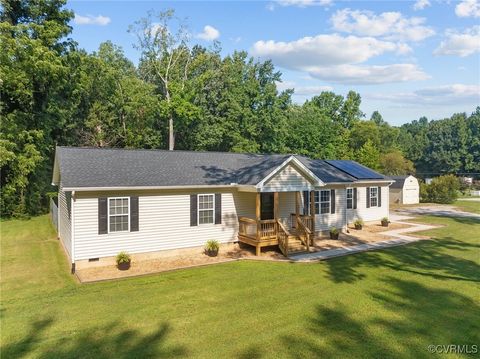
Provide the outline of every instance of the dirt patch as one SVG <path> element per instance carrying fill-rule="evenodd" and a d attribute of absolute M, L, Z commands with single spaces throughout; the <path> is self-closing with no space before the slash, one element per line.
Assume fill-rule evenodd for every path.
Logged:
<path fill-rule="evenodd" d="M 255 256 L 255 248 L 241 243 L 231 245 L 221 246 L 218 256 L 211 257 L 203 253 L 203 250 L 199 249 L 191 250 L 191 249 L 176 251 L 174 255 L 158 258 L 134 261 L 134 259 L 129 270 L 121 271 L 114 265 L 99 266 L 95 267 L 78 269 L 75 273 L 81 282 L 88 282 L 129 277 L 161 272 L 213 264 L 227 262 L 243 258 L 250 258 L 260 260 L 288 260 L 281 253 L 276 246 L 262 248 L 262 255 L 259 257 Z"/>

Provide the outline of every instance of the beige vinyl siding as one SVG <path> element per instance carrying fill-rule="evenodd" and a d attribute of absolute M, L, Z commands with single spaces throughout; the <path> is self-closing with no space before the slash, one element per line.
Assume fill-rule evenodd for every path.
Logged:
<path fill-rule="evenodd" d="M 58 209 L 59 213 L 58 220 L 58 231 L 60 239 L 64 248 L 68 255 L 69 259 L 71 259 L 71 251 L 72 247 L 71 242 L 71 214 L 70 210 L 71 204 L 71 192 L 67 193 L 63 191 L 62 185 L 60 185 L 58 195 Z"/>
<path fill-rule="evenodd" d="M 210 190 L 179 190 L 114 192 L 77 192 L 75 204 L 75 260 L 117 255 L 121 251 L 136 253 L 201 246 L 209 239 L 215 239 L 222 243 L 236 241 L 238 226 L 238 215 L 254 216 L 255 208 L 255 193 L 238 192 L 234 189 L 212 189 Z M 118 197 L 135 195 L 139 197 L 139 232 L 118 232 L 98 235 L 98 197 Z M 190 196 L 194 193 L 222 193 L 222 224 L 209 224 L 194 226 L 190 226 Z"/>
<path fill-rule="evenodd" d="M 384 217 L 388 217 L 389 213 L 389 186 L 382 186 L 381 192 L 382 198 L 382 206 L 366 208 L 366 187 L 357 187 L 357 209 L 347 209 L 346 192 L 346 188 L 342 186 L 330 186 L 328 187 L 323 187 L 318 190 L 328 190 L 335 189 L 335 213 L 315 214 L 315 221 L 316 231 L 326 231 L 334 227 L 341 229 L 348 223 L 351 223 L 357 219 L 361 219 L 364 221 L 371 221 L 380 220 Z M 303 213 L 303 192 L 302 194 L 302 202 L 300 208 L 301 213 Z M 293 213 L 295 210 L 295 205 L 293 201 Z M 378 187 L 378 183 L 377 185 L 371 185 Z M 353 186 L 347 188 L 354 188 Z"/>
<path fill-rule="evenodd" d="M 326 190 L 331 191 L 333 188 L 335 191 L 335 213 L 315 214 L 315 227 L 316 231 L 326 231 L 334 227 L 341 229 L 345 224 L 344 213 L 344 209 L 346 205 L 346 192 L 345 188 L 324 187 L 326 188 L 321 188 L 321 190 Z M 332 201 L 332 198 L 329 199 Z M 331 209 L 331 203 L 330 206 Z"/>
<path fill-rule="evenodd" d="M 381 207 L 374 207 L 366 208 L 366 187 L 378 187 L 379 185 L 372 184 L 368 186 L 357 187 L 357 210 L 347 210 L 349 223 L 357 219 L 361 219 L 364 221 L 373 221 L 380 220 L 384 217 L 389 217 L 389 187 L 385 185 L 381 186 Z"/>
<path fill-rule="evenodd" d="M 289 190 L 289 188 L 303 188 L 307 189 L 311 187 L 310 183 L 293 165 L 288 165 L 280 171 L 264 184 L 262 191 L 275 191 L 284 192 Z"/>

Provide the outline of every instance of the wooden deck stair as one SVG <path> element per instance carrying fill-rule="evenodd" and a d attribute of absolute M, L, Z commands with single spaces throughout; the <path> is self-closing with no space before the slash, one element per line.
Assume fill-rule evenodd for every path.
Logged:
<path fill-rule="evenodd" d="M 288 239 L 288 243 L 289 251 L 288 249 L 289 254 L 297 254 L 305 252 L 307 252 L 307 248 L 302 241 L 296 229 L 295 228 L 291 228 L 289 229 L 290 235 Z"/>

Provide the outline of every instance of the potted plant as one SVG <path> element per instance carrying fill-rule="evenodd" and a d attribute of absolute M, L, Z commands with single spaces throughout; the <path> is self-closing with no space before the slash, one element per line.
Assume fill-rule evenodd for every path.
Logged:
<path fill-rule="evenodd" d="M 131 258 L 129 254 L 125 252 L 120 252 L 116 257 L 117 268 L 120 270 L 127 270 L 130 268 L 131 262 Z"/>
<path fill-rule="evenodd" d="M 205 248 L 205 252 L 208 256 L 213 257 L 217 256 L 218 255 L 219 247 L 219 242 L 216 240 L 208 240 L 206 243 Z"/>
<path fill-rule="evenodd" d="M 330 239 L 337 240 L 338 240 L 339 236 L 339 231 L 336 227 L 332 227 L 330 230 Z"/>
<path fill-rule="evenodd" d="M 381 223 L 383 227 L 388 227 L 390 222 L 388 218 L 389 217 L 384 217 L 381 219 Z"/>
<path fill-rule="evenodd" d="M 363 224 L 364 224 L 362 220 L 361 219 L 357 219 L 354 223 L 354 226 L 356 230 L 361 230 L 363 228 Z"/>

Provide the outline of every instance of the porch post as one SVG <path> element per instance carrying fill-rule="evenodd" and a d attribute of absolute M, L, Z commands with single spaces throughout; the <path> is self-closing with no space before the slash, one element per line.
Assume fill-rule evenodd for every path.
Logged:
<path fill-rule="evenodd" d="M 257 224 L 256 229 L 256 236 L 257 240 L 260 240 L 260 229 L 261 211 L 261 194 L 262 193 L 258 192 L 256 194 L 256 220 Z"/>
<path fill-rule="evenodd" d="M 274 192 L 274 219 L 277 220 L 278 220 L 279 216 L 278 211 L 278 202 L 279 194 L 278 192 Z"/>
<path fill-rule="evenodd" d="M 312 243 L 315 237 L 315 191 L 311 190 L 313 191 L 310 191 L 310 212 L 312 223 L 312 229 L 311 227 L 312 233 Z"/>
<path fill-rule="evenodd" d="M 300 211 L 300 193 L 298 190 L 295 195 L 295 216 L 296 220 L 295 225 L 297 225 Z"/>
<path fill-rule="evenodd" d="M 277 222 L 279 218 L 278 211 L 278 200 L 279 196 L 278 192 L 274 192 L 274 213 L 275 225 L 274 223 L 275 233 L 277 236 L 278 232 L 278 222 Z"/>

